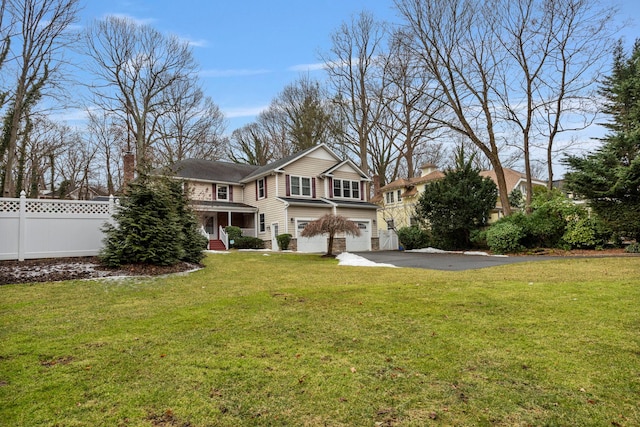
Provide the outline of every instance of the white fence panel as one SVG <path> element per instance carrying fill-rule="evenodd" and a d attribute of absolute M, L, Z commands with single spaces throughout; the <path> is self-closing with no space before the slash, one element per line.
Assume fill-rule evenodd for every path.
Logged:
<path fill-rule="evenodd" d="M 23 193 L 19 199 L 0 198 L 0 260 L 85 256 L 96 256 L 102 248 L 104 235 L 101 229 L 106 221 L 110 221 L 115 205 L 113 197 L 107 202 L 27 199 Z"/>
<path fill-rule="evenodd" d="M 398 250 L 399 246 L 398 236 L 394 230 L 386 230 L 378 229 L 379 237 L 379 246 L 380 250 Z"/>

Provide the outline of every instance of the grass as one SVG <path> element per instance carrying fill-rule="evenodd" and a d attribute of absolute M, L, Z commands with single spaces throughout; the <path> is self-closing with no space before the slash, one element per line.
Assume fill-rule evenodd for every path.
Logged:
<path fill-rule="evenodd" d="M 10 426 L 307 426 L 468 425 L 631 426 L 640 424 L 640 264 L 636 258 L 572 259 L 520 264 L 465 272 L 353 267 L 338 267 L 336 260 L 297 254 L 236 253 L 208 256 L 205 269 L 188 275 L 156 279 L 80 281 L 0 287 L 0 424 Z"/>

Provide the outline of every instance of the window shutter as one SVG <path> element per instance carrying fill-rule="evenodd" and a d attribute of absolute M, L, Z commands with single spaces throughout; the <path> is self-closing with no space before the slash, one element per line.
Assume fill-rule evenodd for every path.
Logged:
<path fill-rule="evenodd" d="M 312 198 L 316 199 L 316 178 L 312 178 Z"/>
<path fill-rule="evenodd" d="M 329 189 L 329 198 L 333 198 L 334 197 L 333 190 L 333 178 L 329 177 L 328 181 Z"/>
<path fill-rule="evenodd" d="M 229 198 L 229 202 L 233 202 L 233 187 L 234 186 L 230 185 L 228 187 L 229 194 L 228 196 Z"/>
<path fill-rule="evenodd" d="M 362 180 L 360 183 L 360 196 L 361 200 L 365 201 L 365 194 L 364 187 L 365 189 L 365 184 Z"/>
<path fill-rule="evenodd" d="M 286 194 L 286 196 L 290 196 L 291 195 L 290 186 L 290 177 L 289 175 L 285 175 Z"/>
<path fill-rule="evenodd" d="M 267 177 L 265 177 L 263 178 L 264 186 L 264 197 L 267 198 Z"/>
<path fill-rule="evenodd" d="M 213 201 L 217 200 L 217 187 L 215 183 L 213 184 L 212 185 L 212 199 Z"/>
<path fill-rule="evenodd" d="M 257 201 L 259 198 L 259 194 L 258 185 L 260 180 L 257 180 L 255 183 L 255 200 Z"/>

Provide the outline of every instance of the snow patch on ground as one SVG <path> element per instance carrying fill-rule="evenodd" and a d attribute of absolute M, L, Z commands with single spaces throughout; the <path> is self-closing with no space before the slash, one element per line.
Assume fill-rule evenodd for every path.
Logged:
<path fill-rule="evenodd" d="M 399 267 L 390 264 L 376 263 L 360 256 L 346 252 L 344 252 L 339 255 L 335 258 L 339 261 L 339 266 L 354 266 L 377 267 L 382 267 L 397 268 Z"/>
<path fill-rule="evenodd" d="M 406 250 L 406 252 L 427 253 L 436 254 L 443 253 L 447 253 L 467 255 L 485 256 L 504 257 L 508 257 L 505 255 L 492 255 L 485 252 L 479 251 L 447 251 L 431 247 L 426 248 L 410 250 Z"/>

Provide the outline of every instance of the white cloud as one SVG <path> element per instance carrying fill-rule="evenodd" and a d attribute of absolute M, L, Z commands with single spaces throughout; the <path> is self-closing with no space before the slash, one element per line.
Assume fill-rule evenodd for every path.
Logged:
<path fill-rule="evenodd" d="M 223 112 L 226 118 L 230 118 L 251 117 L 259 115 L 260 113 L 268 108 L 268 105 L 263 105 L 261 106 L 247 107 L 243 107 L 231 108 L 223 109 Z"/>
<path fill-rule="evenodd" d="M 199 73 L 201 77 L 226 77 L 247 76 L 265 74 L 272 72 L 267 69 L 228 69 L 224 70 L 214 69 L 210 69 L 208 70 L 203 70 Z"/>
<path fill-rule="evenodd" d="M 134 23 L 138 25 L 149 25 L 155 22 L 157 20 L 153 18 L 136 18 L 132 16 L 127 14 L 113 13 L 109 13 L 104 15 L 105 18 L 110 17 L 118 18 L 121 19 L 125 19 Z"/>
<path fill-rule="evenodd" d="M 203 39 L 194 40 L 188 37 L 180 37 L 180 40 L 186 43 L 190 46 L 195 47 L 206 47 L 209 45 L 208 44 L 207 40 Z"/>
<path fill-rule="evenodd" d="M 319 62 L 321 63 L 304 64 L 300 64 L 289 67 L 289 71 L 303 72 L 316 71 L 323 70 L 327 68 L 328 64 L 324 62 Z"/>

